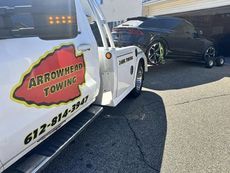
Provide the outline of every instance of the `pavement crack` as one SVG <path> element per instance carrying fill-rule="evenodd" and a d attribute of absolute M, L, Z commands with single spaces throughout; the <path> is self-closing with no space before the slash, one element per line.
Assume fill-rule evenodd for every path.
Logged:
<path fill-rule="evenodd" d="M 130 123 L 129 119 L 123 114 L 124 117 L 130 130 L 132 133 L 135 140 L 135 143 L 140 153 L 142 161 L 143 161 L 145 165 L 146 165 L 151 169 L 157 172 L 161 172 L 157 169 L 156 169 L 152 166 L 150 165 L 152 164 L 148 163 L 147 158 L 146 160 L 145 155 L 142 149 L 141 145 L 141 141 L 136 134 L 135 130 L 133 128 Z"/>
<path fill-rule="evenodd" d="M 230 94 L 225 94 L 221 95 L 217 95 L 215 96 L 205 97 L 201 98 L 192 100 L 179 103 L 175 104 L 167 105 L 170 106 L 175 106 L 187 104 L 199 101 L 204 100 L 208 100 L 213 98 L 217 98 L 221 97 L 230 96 Z"/>

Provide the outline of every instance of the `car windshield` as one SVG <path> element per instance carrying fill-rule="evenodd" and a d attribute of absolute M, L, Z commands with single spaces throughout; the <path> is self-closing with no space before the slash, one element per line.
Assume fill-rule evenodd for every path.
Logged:
<path fill-rule="evenodd" d="M 74 20 L 73 19 L 76 13 L 75 9 L 74 0 L 60 0 L 50 1 L 43 1 L 43 2 L 36 0 L 0 0 L 0 39 L 13 38 L 18 38 L 27 37 L 38 36 L 41 29 L 45 32 L 49 30 L 49 28 L 55 25 L 62 25 L 73 24 Z M 75 25 L 76 27 L 76 22 Z"/>

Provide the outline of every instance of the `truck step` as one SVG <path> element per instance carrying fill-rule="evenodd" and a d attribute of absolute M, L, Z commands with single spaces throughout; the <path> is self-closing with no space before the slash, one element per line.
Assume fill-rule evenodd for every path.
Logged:
<path fill-rule="evenodd" d="M 47 166 L 50 161 L 51 161 L 70 143 L 97 117 L 101 113 L 103 109 L 102 107 L 93 105 L 89 108 L 81 113 L 76 117 L 48 138 L 38 146 L 30 152 L 4 172 L 5 173 L 32 173 L 39 172 Z"/>

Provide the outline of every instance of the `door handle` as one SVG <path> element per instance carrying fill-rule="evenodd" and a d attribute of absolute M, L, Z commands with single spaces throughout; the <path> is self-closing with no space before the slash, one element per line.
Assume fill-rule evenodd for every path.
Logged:
<path fill-rule="evenodd" d="M 79 44 L 81 45 L 77 46 L 77 50 L 84 52 L 86 51 L 90 51 L 91 47 L 91 45 L 87 44 Z"/>

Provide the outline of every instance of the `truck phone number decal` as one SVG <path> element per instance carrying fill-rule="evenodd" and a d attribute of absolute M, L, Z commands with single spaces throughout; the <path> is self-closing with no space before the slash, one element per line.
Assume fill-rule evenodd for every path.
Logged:
<path fill-rule="evenodd" d="M 83 53 L 76 55 L 76 51 L 74 45 L 70 44 L 71 45 L 64 45 L 53 50 L 47 53 L 31 66 L 27 72 L 22 76 L 21 80 L 14 88 L 11 94 L 11 98 L 15 101 L 24 104 L 28 106 L 43 107 L 47 107 L 55 105 L 65 104 L 78 98 L 81 96 L 81 92 L 79 86 L 85 84 L 85 75 L 86 71 L 84 57 Z"/>
<path fill-rule="evenodd" d="M 52 133 L 52 129 L 50 128 L 54 128 L 54 130 L 58 129 L 59 126 L 57 125 L 60 124 L 60 125 L 64 122 L 65 122 L 68 117 L 68 115 L 70 115 L 80 108 L 82 106 L 86 104 L 88 100 L 89 96 L 87 96 L 82 99 L 82 100 L 77 102 L 77 103 L 72 105 L 71 107 L 67 109 L 63 112 L 54 117 L 53 117 L 51 121 L 42 125 L 38 128 L 34 130 L 26 136 L 24 140 L 24 144 L 27 145 L 33 141 L 37 139 L 46 132 L 51 130 Z"/>

